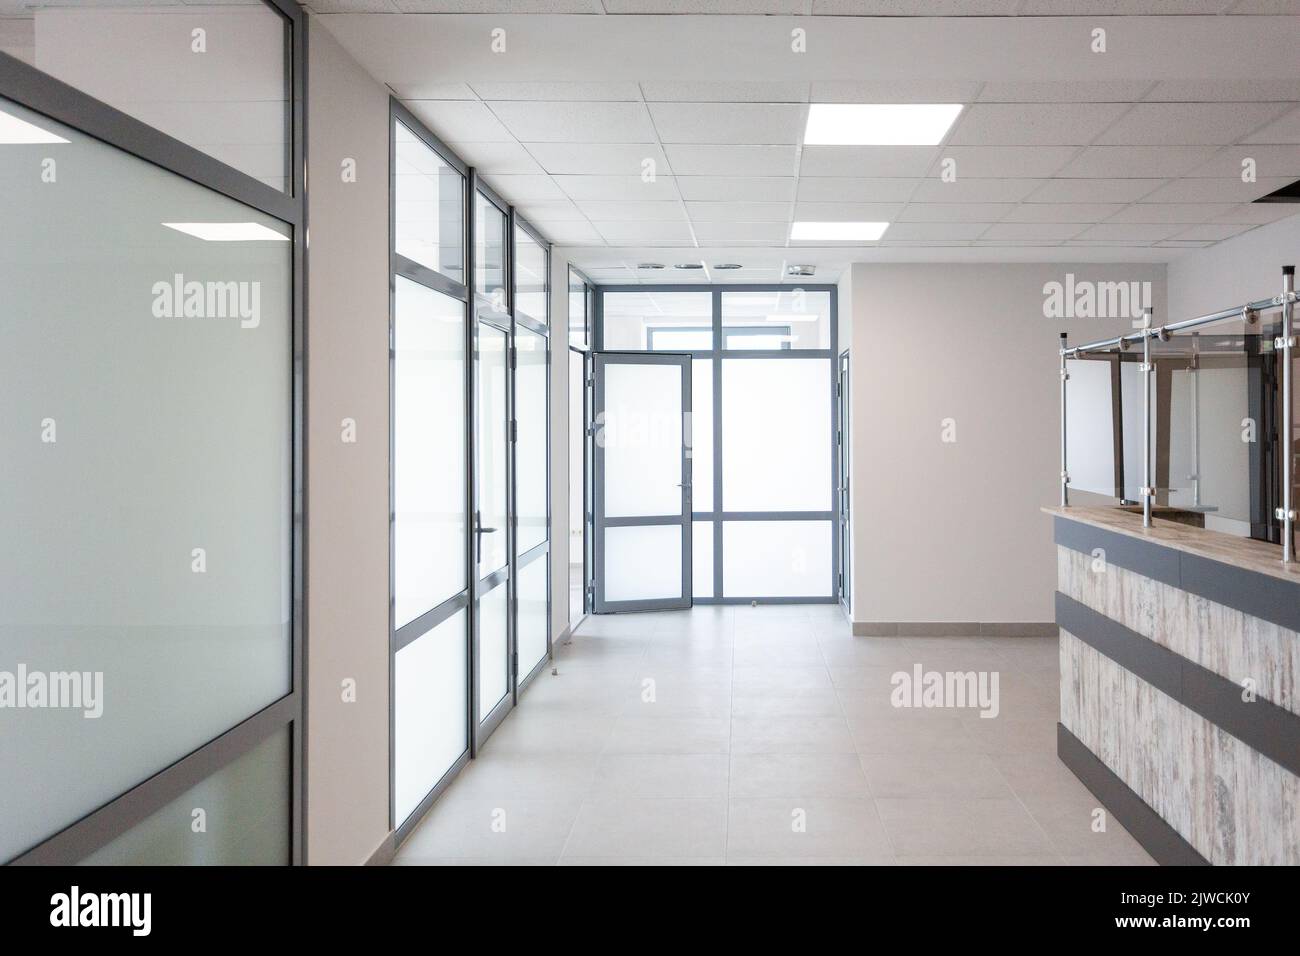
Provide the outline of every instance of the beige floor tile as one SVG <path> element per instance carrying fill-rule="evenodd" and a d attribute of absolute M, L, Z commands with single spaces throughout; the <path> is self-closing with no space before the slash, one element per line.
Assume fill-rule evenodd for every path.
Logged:
<path fill-rule="evenodd" d="M 729 805 L 727 856 L 728 862 L 747 857 L 831 857 L 887 855 L 891 852 L 873 802 L 868 799 L 852 798 L 793 797 L 788 798 L 732 799 Z"/>
<path fill-rule="evenodd" d="M 854 754 L 856 750 L 845 719 L 841 717 L 756 717 L 752 718 L 733 718 L 731 726 L 731 748 L 734 753 L 808 754 Z"/>
<path fill-rule="evenodd" d="M 793 797 L 797 796 L 824 797 L 866 798 L 870 796 L 865 775 L 855 754 L 748 754 L 736 753 L 731 756 L 729 793 L 732 798 Z"/>
<path fill-rule="evenodd" d="M 595 768 L 591 789 L 594 798 L 619 797 L 651 798 L 688 797 L 726 797 L 728 793 L 728 757 L 723 754 L 605 754 Z"/>
<path fill-rule="evenodd" d="M 583 804 L 563 852 L 563 857 L 698 857 L 717 858 L 725 854 L 727 807 L 725 799 L 630 799 L 616 798 L 592 799 Z"/>

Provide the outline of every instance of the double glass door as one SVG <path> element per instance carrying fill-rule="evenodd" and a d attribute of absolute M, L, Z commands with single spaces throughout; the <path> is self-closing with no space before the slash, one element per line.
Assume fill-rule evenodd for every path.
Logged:
<path fill-rule="evenodd" d="M 594 357 L 594 451 L 595 611 L 599 613 L 691 607 L 692 602 L 691 373 L 691 355 L 670 353 L 596 352 Z"/>

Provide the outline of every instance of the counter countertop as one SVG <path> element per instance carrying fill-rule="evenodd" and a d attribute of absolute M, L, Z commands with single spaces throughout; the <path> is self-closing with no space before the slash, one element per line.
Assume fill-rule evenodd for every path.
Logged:
<path fill-rule="evenodd" d="M 1055 506 L 1042 508 L 1044 513 L 1085 524 L 1258 573 L 1300 584 L 1300 560 L 1287 565 L 1282 564 L 1280 546 L 1252 539 L 1197 528 L 1173 521 L 1155 518 L 1151 528 L 1143 528 L 1141 515 L 1127 512 L 1117 507 L 1073 506 L 1066 507 Z"/>

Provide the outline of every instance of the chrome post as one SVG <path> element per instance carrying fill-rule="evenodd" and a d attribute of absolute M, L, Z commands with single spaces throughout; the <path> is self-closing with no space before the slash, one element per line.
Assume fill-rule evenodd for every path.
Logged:
<path fill-rule="evenodd" d="M 1067 452 L 1067 385 L 1068 379 L 1066 350 L 1068 334 L 1062 331 L 1060 338 L 1060 456 L 1061 463 L 1060 484 L 1060 507 L 1067 507 L 1069 503 L 1068 486 L 1069 482 Z"/>
<path fill-rule="evenodd" d="M 1143 528 L 1150 528 L 1152 524 L 1152 508 L 1153 494 L 1151 468 L 1152 450 L 1151 401 L 1152 368 L 1150 346 L 1153 312 L 1150 307 L 1143 310 L 1143 360 L 1141 368 L 1143 375 L 1143 485 L 1141 491 L 1143 503 Z"/>

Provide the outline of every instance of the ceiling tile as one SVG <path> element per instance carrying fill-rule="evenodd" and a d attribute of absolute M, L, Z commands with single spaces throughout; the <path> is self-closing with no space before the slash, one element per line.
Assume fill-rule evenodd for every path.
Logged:
<path fill-rule="evenodd" d="M 447 145 L 466 164 L 485 174 L 541 174 L 545 172 L 524 147 L 514 141 L 508 142 L 471 143 L 454 142 Z"/>
<path fill-rule="evenodd" d="M 1250 144 L 1226 147 L 1215 155 L 1209 162 L 1197 167 L 1186 175 L 1193 177 L 1208 177 L 1239 178 L 1243 170 L 1242 161 L 1248 158 L 1255 160 L 1255 174 L 1260 177 L 1285 177 L 1289 179 L 1300 177 L 1300 145 L 1274 145 Z"/>
<path fill-rule="evenodd" d="M 648 222 L 625 220 L 594 222 L 593 224 L 603 237 L 611 244 L 672 244 L 689 245 L 692 240 L 688 223 L 684 220 L 677 222 Z"/>
<path fill-rule="evenodd" d="M 643 82 L 640 86 L 646 102 L 697 102 L 720 103 L 748 102 L 769 103 L 803 103 L 808 101 L 808 84 L 803 82 L 761 81 L 731 81 L 727 82 Z"/>
<path fill-rule="evenodd" d="M 797 202 L 794 208 L 793 217 L 795 221 L 837 222 L 850 221 L 885 222 L 897 219 L 903 208 L 903 203 L 807 202 Z"/>
<path fill-rule="evenodd" d="M 574 221 L 585 221 L 586 217 L 573 202 L 567 199 L 536 202 L 521 205 L 521 210 L 525 218 L 537 222 Z"/>
<path fill-rule="evenodd" d="M 1249 136 L 1245 141 L 1250 143 L 1277 144 L 1300 144 L 1300 108 L 1297 108 L 1263 129 Z"/>
<path fill-rule="evenodd" d="M 1205 248 L 1215 243 L 1208 241 L 1182 241 L 1175 239 L 1157 242 L 1153 245 L 1159 247 L 1186 248 Z"/>
<path fill-rule="evenodd" d="M 474 101 L 430 100 L 407 100 L 403 104 L 444 142 L 509 142 L 516 139 L 484 104 Z"/>
<path fill-rule="evenodd" d="M 1098 223 L 1125 208 L 1122 203 L 1021 203 L 1004 220 L 1010 222 Z"/>
<path fill-rule="evenodd" d="M 922 181 L 911 198 L 915 202 L 1018 202 L 1046 181 L 1041 179 L 983 179 L 959 177 L 956 181 L 946 182 L 933 178 Z"/>
<path fill-rule="evenodd" d="M 1045 178 L 1054 174 L 1079 152 L 1079 147 L 1071 146 L 965 146 L 944 148 L 941 152 L 943 160 L 955 160 L 955 177 L 998 178 Z"/>
<path fill-rule="evenodd" d="M 1165 183 L 1165 179 L 1067 179 L 1057 178 L 1046 182 L 1025 199 L 1031 203 L 1067 203 L 1090 202 L 1129 203 L 1144 197 Z"/>
<path fill-rule="evenodd" d="M 552 178 L 544 175 L 516 175 L 505 174 L 485 176 L 487 183 L 511 204 L 520 205 L 536 202 L 564 199 L 564 194 Z"/>
<path fill-rule="evenodd" d="M 899 217 L 900 221 L 921 222 L 981 222 L 990 223 L 1000 221 L 1016 207 L 1011 203 L 923 203 L 913 202 L 908 204 Z"/>
<path fill-rule="evenodd" d="M 553 243 L 559 244 L 582 243 L 603 243 L 604 239 L 592 225 L 585 221 L 555 221 L 536 224 Z"/>
<path fill-rule="evenodd" d="M 694 227 L 695 235 L 700 242 L 745 242 L 784 243 L 788 237 L 790 226 L 788 222 L 695 222 Z"/>
<path fill-rule="evenodd" d="M 882 238 L 891 241 L 962 240 L 971 240 L 979 237 L 990 226 L 989 222 L 893 222 Z"/>
<path fill-rule="evenodd" d="M 1266 224 L 1300 214 L 1300 208 L 1290 203 L 1251 203 L 1236 206 L 1221 216 L 1216 217 L 1215 222 L 1226 223 Z"/>
<path fill-rule="evenodd" d="M 1200 223 L 1207 222 L 1232 210 L 1234 204 L 1228 203 L 1144 203 L 1128 206 L 1108 220 L 1108 222 L 1125 223 Z"/>
<path fill-rule="evenodd" d="M 1029 240 L 1045 240 L 1056 241 L 1074 238 L 1087 227 L 1079 224 L 1017 223 L 999 223 L 991 226 L 981 238 L 988 239 Z"/>
<path fill-rule="evenodd" d="M 806 13 L 807 0 L 708 0 L 706 5 L 697 0 L 602 0 L 605 11 L 610 14 L 631 14 L 642 15 L 665 14 L 745 14 L 792 15 Z"/>
<path fill-rule="evenodd" d="M 1060 171 L 1059 175 L 1072 178 L 1163 178 L 1184 175 L 1191 169 L 1207 162 L 1217 151 L 1211 146 L 1107 146 L 1089 147 Z"/>
<path fill-rule="evenodd" d="M 800 177 L 796 196 L 802 202 L 901 202 L 910 198 L 920 181 L 916 179 L 869 179 L 826 177 Z"/>
<path fill-rule="evenodd" d="M 565 195 L 573 199 L 636 201 L 677 199 L 677 188 L 671 176 L 659 176 L 652 180 L 646 181 L 637 176 L 564 175 L 558 175 L 553 178 Z"/>
<path fill-rule="evenodd" d="M 879 80 L 875 81 L 814 81 L 811 86 L 810 101 L 816 103 L 854 103 L 873 104 L 896 103 L 968 103 L 973 101 L 980 88 L 979 82 L 954 80 Z"/>
<path fill-rule="evenodd" d="M 432 83 L 426 84 L 417 83 L 413 84 L 392 84 L 393 94 L 401 100 L 478 100 L 468 85 L 461 83 Z"/>
<path fill-rule="evenodd" d="M 926 174 L 941 151 L 937 147 L 921 146 L 803 146 L 799 168 L 800 176 L 905 177 L 918 177 Z"/>
<path fill-rule="evenodd" d="M 686 202 L 688 216 L 695 222 L 744 221 L 770 221 L 781 220 L 788 221 L 791 217 L 793 207 L 791 203 L 775 202 Z"/>
<path fill-rule="evenodd" d="M 666 173 L 668 169 L 662 150 L 654 144 L 528 143 L 524 143 L 525 147 L 547 173 L 561 175 L 622 175 L 641 176 L 643 169 L 652 168 L 658 173 Z M 653 167 L 644 166 L 647 160 L 653 161 Z"/>
<path fill-rule="evenodd" d="M 676 175 L 765 176 L 794 176 L 799 150 L 794 146 L 704 145 L 676 144 L 665 148 L 672 171 Z"/>
<path fill-rule="evenodd" d="M 643 104 L 612 102 L 556 102 L 492 101 L 487 104 L 505 127 L 522 142 L 613 143 L 649 143 L 655 141 L 655 132 Z"/>
<path fill-rule="evenodd" d="M 1077 237 L 1084 240 L 1141 240 L 1154 241 L 1166 239 L 1180 230 L 1178 225 L 1161 224 L 1109 223 L 1101 223 L 1091 227 Z"/>
<path fill-rule="evenodd" d="M 1187 178 L 1174 180 L 1147 196 L 1143 197 L 1143 203 L 1204 203 L 1223 202 L 1232 203 L 1251 202 L 1285 186 L 1293 180 L 1289 177 L 1261 179 L 1250 183 L 1242 182 L 1239 176 L 1228 178 L 1213 179 L 1205 178 Z"/>
<path fill-rule="evenodd" d="M 1082 102 L 1115 102 L 1124 103 L 1137 101 L 1152 84 L 1148 80 L 1125 81 L 1103 81 L 991 82 L 985 84 L 979 95 L 979 102 L 1018 103 L 1042 102 L 1053 103 Z"/>
<path fill-rule="evenodd" d="M 1300 80 L 1282 79 L 1233 78 L 1229 79 L 1200 79 L 1166 80 L 1160 82 L 1142 98 L 1151 102 L 1266 102 L 1273 101 L 1294 102 L 1300 100 Z"/>
<path fill-rule="evenodd" d="M 819 15 L 850 16 L 945 16 L 956 15 L 979 16 L 1013 16 L 1020 5 L 1021 0 L 814 0 L 813 13 Z"/>
<path fill-rule="evenodd" d="M 797 143 L 801 139 L 807 110 L 803 105 L 742 103 L 651 103 L 649 108 L 662 143 L 727 143 L 776 145 Z"/>
<path fill-rule="evenodd" d="M 601 12 L 594 0 L 395 0 L 398 7 L 405 13 L 459 13 L 470 14 L 507 13 L 592 14 Z"/>
<path fill-rule="evenodd" d="M 592 200 L 580 200 L 575 204 L 590 220 L 607 222 L 624 219 L 651 222 L 671 221 L 684 222 L 686 217 L 682 204 L 678 201 L 649 201 L 631 202 Z"/>
<path fill-rule="evenodd" d="M 1075 16 L 1108 15 L 1209 15 L 1222 13 L 1232 5 L 1233 0 L 1026 0 L 1018 11 L 1021 16 Z"/>
<path fill-rule="evenodd" d="M 470 85 L 476 95 L 483 100 L 524 101 L 624 102 L 639 102 L 641 98 L 638 86 L 635 82 L 475 82 Z"/>
<path fill-rule="evenodd" d="M 1253 225 L 1245 224 L 1222 224 L 1213 223 L 1195 225 L 1190 228 L 1175 234 L 1172 238 L 1178 240 L 1202 240 L 1217 241 L 1229 238 L 1253 228 Z"/>
<path fill-rule="evenodd" d="M 1090 142 L 1115 121 L 1128 107 L 1122 104 L 1102 103 L 1042 103 L 992 104 L 978 103 L 965 110 L 949 142 L 954 145 L 1082 145 Z"/>
<path fill-rule="evenodd" d="M 690 201 L 711 201 L 720 202 L 743 201 L 794 201 L 796 179 L 792 177 L 761 177 L 739 178 L 696 176 L 677 176 L 677 186 L 683 199 Z"/>
<path fill-rule="evenodd" d="M 1273 103 L 1139 103 L 1095 140 L 1098 145 L 1194 145 L 1207 144 L 1224 145 L 1236 142 L 1255 128 L 1272 120 L 1285 110 L 1285 106 Z"/>

